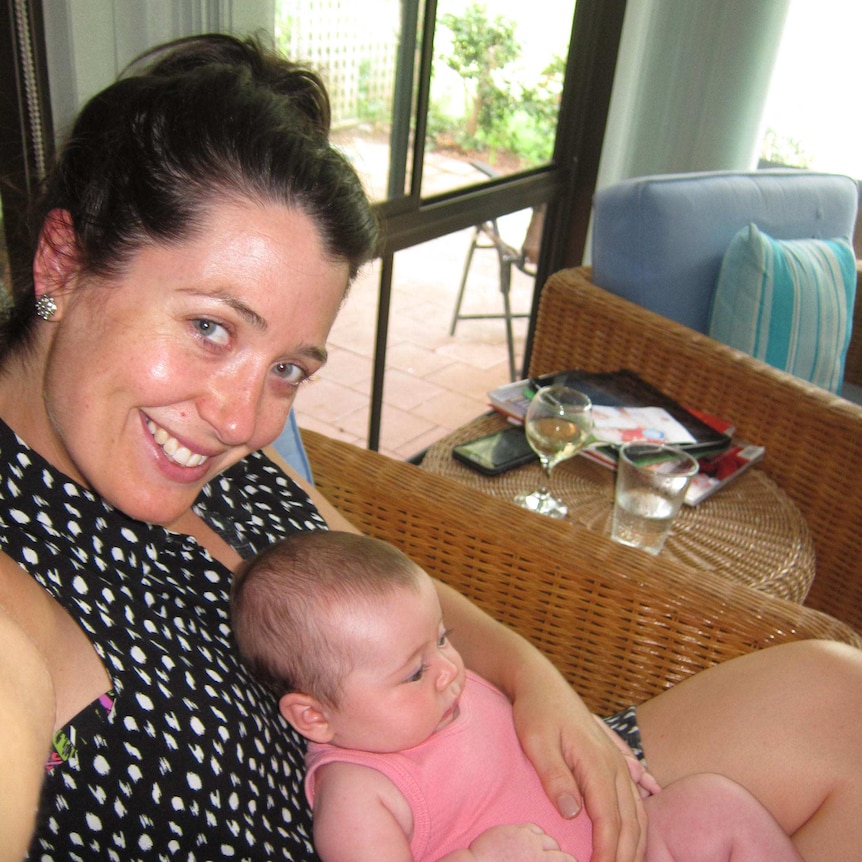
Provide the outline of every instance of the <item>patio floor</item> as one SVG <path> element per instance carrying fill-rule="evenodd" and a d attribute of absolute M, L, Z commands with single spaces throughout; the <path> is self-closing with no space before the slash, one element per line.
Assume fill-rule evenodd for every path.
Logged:
<path fill-rule="evenodd" d="M 409 458 L 487 409 L 486 391 L 509 380 L 504 320 L 460 320 L 454 336 L 448 335 L 461 274 L 472 233 L 471 228 L 396 254 L 384 390 L 380 451 L 398 459 Z M 380 267 L 375 262 L 355 282 L 332 331 L 328 345 L 330 360 L 313 381 L 301 388 L 295 407 L 300 425 L 361 446 L 367 446 Z M 502 312 L 496 255 L 493 251 L 476 251 L 462 309 L 463 313 Z M 513 312 L 529 312 L 534 280 L 514 269 L 511 295 Z M 516 246 L 523 237 L 530 212 L 520 212 L 500 219 L 500 233 Z M 528 320 L 515 319 L 516 367 L 520 369 Z"/>

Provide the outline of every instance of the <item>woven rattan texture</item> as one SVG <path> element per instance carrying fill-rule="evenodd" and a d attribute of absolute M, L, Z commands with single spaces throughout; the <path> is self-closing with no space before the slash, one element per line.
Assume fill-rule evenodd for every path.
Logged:
<path fill-rule="evenodd" d="M 594 533 L 516 509 L 508 503 L 411 465 L 308 431 L 302 431 L 318 488 L 358 529 L 397 545 L 427 570 L 533 641 L 559 666 L 595 711 L 606 712 L 643 700 L 707 666 L 770 644 L 822 636 L 862 646 L 862 639 L 838 621 L 794 603 L 768 596 L 705 571 L 696 581 L 687 567 L 625 549 Z"/>
<path fill-rule="evenodd" d="M 814 552 L 810 534 L 800 511 L 765 474 L 751 469 L 697 507 L 682 508 L 660 557 L 675 560 L 697 571 L 707 570 L 777 596 L 802 603 L 814 577 Z M 489 478 L 453 459 L 451 446 L 506 427 L 506 421 L 494 415 L 478 418 L 429 448 L 421 467 L 510 502 L 516 494 L 536 489 L 543 477 L 539 464 L 533 464 Z M 580 456 L 557 466 L 552 475 L 551 490 L 569 505 L 569 521 L 607 535 L 610 529 L 614 473 Z"/>
<path fill-rule="evenodd" d="M 592 285 L 590 268 L 577 268 L 552 275 L 543 290 L 530 364 L 533 375 L 572 366 L 592 371 L 608 371 L 627 366 L 680 402 L 727 418 L 736 424 L 739 437 L 767 447 L 761 467 L 799 507 L 813 536 L 818 569 L 806 603 L 840 618 L 862 631 L 862 454 L 862 408 Z"/>

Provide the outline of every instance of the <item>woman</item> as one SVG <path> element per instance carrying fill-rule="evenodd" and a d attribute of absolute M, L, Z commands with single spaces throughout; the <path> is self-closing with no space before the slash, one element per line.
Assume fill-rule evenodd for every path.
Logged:
<path fill-rule="evenodd" d="M 300 794 L 301 745 L 288 735 L 269 699 L 237 665 L 227 619 L 231 572 L 244 557 L 295 529 L 350 528 L 313 490 L 301 488 L 258 450 L 277 437 L 300 384 L 324 364 L 326 337 L 350 280 L 374 249 L 374 221 L 355 174 L 326 141 L 329 117 L 325 93 L 315 77 L 228 37 L 203 37 L 169 47 L 95 98 L 82 112 L 46 189 L 34 231 L 32 283 L 16 285 L 15 310 L 5 324 L 0 381 L 0 542 L 0 728 L 6 741 L 0 772 L 5 853 L 36 858 L 312 858 L 309 816 Z M 849 726 L 860 710 L 862 664 L 856 652 L 827 644 L 770 650 L 700 675 L 639 709 L 645 751 L 660 783 L 694 771 L 723 771 L 759 795 L 810 860 L 851 858 L 861 844 L 862 752 Z M 443 586 L 438 588 L 455 643 L 470 666 L 512 696 L 519 733 L 551 799 L 570 816 L 584 800 L 594 822 L 595 862 L 630 862 L 643 857 L 642 807 L 622 757 L 558 674 L 536 651 Z"/>

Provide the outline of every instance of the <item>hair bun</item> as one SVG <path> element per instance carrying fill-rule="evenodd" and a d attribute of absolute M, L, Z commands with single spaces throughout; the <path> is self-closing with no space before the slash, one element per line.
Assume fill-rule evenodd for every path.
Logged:
<path fill-rule="evenodd" d="M 295 108 L 305 115 L 317 132 L 328 136 L 331 123 L 331 108 L 325 85 L 317 73 L 296 63 L 292 63 L 279 56 L 272 45 L 264 45 L 262 36 L 251 36 L 241 39 L 225 34 L 214 33 L 182 38 L 157 47 L 143 54 L 126 67 L 120 77 L 152 76 L 168 78 L 192 73 L 199 69 L 226 66 L 246 68 L 254 83 L 274 93 L 288 97 Z"/>

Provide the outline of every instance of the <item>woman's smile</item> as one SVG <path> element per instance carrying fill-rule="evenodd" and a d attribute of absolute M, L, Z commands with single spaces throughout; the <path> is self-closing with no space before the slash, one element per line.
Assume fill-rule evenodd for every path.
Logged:
<path fill-rule="evenodd" d="M 161 448 L 168 460 L 182 467 L 198 467 L 204 464 L 208 459 L 207 455 L 192 452 L 189 448 L 181 443 L 164 429 L 147 417 L 146 424 L 155 441 Z"/>

